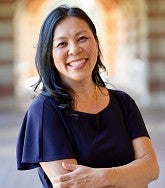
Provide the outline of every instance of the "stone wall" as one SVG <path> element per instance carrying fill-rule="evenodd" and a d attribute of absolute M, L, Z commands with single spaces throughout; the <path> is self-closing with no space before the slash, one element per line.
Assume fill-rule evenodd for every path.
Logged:
<path fill-rule="evenodd" d="M 13 60 L 13 56 L 14 58 L 13 51 L 13 25 L 12 23 L 13 15 L 14 1 L 10 0 L 0 0 L 0 109 L 7 108 L 12 108 L 14 104 L 14 79 Z"/>
<path fill-rule="evenodd" d="M 147 103 L 145 104 L 156 106 L 165 106 L 165 44 L 165 0 L 140 0 L 136 1 L 128 0 L 113 0 L 109 1 L 103 0 L 97 0 L 100 5 L 101 5 L 103 14 L 103 22 L 105 26 L 105 54 L 110 71 L 114 72 L 114 77 L 117 82 L 132 94 L 134 95 L 136 99 L 140 99 L 142 104 Z"/>
<path fill-rule="evenodd" d="M 121 0 L 119 1 L 113 0 L 109 2 L 105 0 L 100 0 L 99 2 L 102 8 L 103 20 L 105 30 L 104 35 L 104 41 L 103 50 L 107 53 L 104 53 L 105 61 L 109 71 L 111 80 L 114 80 L 115 85 L 118 89 L 122 89 L 126 91 L 130 94 L 135 98 L 139 105 L 148 105 L 150 102 L 149 98 L 148 85 L 148 55 L 147 20 L 147 6 L 145 1 L 143 0 L 134 1 L 130 0 Z"/>
<path fill-rule="evenodd" d="M 150 70 L 149 85 L 152 99 L 152 103 L 155 105 L 161 105 L 165 106 L 165 1 L 163 0 L 146 0 L 148 7 L 148 17 L 149 23 L 148 21 L 149 33 L 149 54 Z"/>

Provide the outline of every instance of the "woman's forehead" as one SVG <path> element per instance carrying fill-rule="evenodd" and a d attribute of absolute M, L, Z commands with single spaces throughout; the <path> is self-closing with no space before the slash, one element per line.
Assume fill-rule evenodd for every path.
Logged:
<path fill-rule="evenodd" d="M 56 38 L 60 38 L 64 36 L 62 35 L 71 34 L 78 35 L 82 33 L 90 33 L 92 32 L 87 22 L 84 20 L 78 17 L 69 16 L 65 18 L 58 23 L 54 30 L 54 37 Z"/>

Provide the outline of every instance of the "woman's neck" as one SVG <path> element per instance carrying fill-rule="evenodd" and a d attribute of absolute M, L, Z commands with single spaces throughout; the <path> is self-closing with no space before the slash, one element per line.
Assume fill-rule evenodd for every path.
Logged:
<path fill-rule="evenodd" d="M 87 101 L 86 102 L 90 100 L 91 100 L 91 99 L 94 95 L 95 94 L 97 85 L 93 82 L 89 83 L 77 86 L 77 87 L 72 88 L 74 92 L 73 96 L 74 100 L 79 101 L 85 101 L 83 102 Z"/>

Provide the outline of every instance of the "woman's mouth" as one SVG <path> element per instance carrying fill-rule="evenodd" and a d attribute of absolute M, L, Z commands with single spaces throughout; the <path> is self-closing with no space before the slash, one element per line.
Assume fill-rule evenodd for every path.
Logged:
<path fill-rule="evenodd" d="M 84 67 L 87 61 L 87 59 L 85 58 L 81 59 L 79 59 L 71 61 L 68 63 L 68 66 L 72 67 L 74 69 L 80 69 Z"/>

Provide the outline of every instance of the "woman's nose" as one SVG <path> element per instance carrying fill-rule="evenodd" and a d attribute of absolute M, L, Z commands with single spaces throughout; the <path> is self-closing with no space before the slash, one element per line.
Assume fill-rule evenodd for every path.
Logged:
<path fill-rule="evenodd" d="M 69 45 L 68 54 L 71 55 L 78 55 L 81 51 L 82 53 L 82 48 L 77 44 L 76 43 L 72 43 Z"/>

